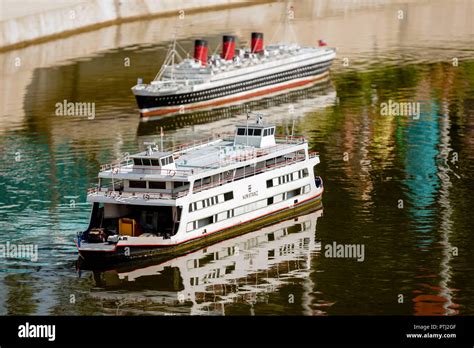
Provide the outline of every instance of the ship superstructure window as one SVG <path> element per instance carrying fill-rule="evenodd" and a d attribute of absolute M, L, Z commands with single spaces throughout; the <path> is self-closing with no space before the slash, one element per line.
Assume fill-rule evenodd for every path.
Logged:
<path fill-rule="evenodd" d="M 214 196 L 198 201 L 189 204 L 189 211 L 191 212 L 212 206 L 233 199 L 233 191 L 232 191 Z"/>
<path fill-rule="evenodd" d="M 133 161 L 134 165 L 143 166 L 160 166 L 160 165 L 160 161 L 158 159 L 146 158 L 133 158 Z M 171 162 L 168 163 L 173 163 L 172 160 L 172 156 L 168 156 L 171 157 Z M 163 164 L 161 164 L 161 165 L 165 165 Z"/>
<path fill-rule="evenodd" d="M 264 129 L 264 135 L 263 133 L 264 138 L 266 136 L 274 135 L 275 133 L 275 128 L 273 127 L 269 128 Z"/>
<path fill-rule="evenodd" d="M 129 181 L 129 187 L 132 188 L 142 188 L 146 189 L 147 187 L 146 181 Z"/>
<path fill-rule="evenodd" d="M 174 162 L 173 157 L 174 156 L 168 156 L 160 159 L 162 167 L 163 166 L 170 164 Z"/>
<path fill-rule="evenodd" d="M 149 181 L 148 184 L 149 188 L 152 189 L 166 189 L 166 182 L 156 181 Z"/>
<path fill-rule="evenodd" d="M 304 167 L 304 169 L 288 174 L 283 175 L 272 179 L 267 180 L 266 184 L 268 188 L 284 184 L 293 181 L 306 177 L 309 175 L 308 169 Z"/>
<path fill-rule="evenodd" d="M 183 186 L 187 184 L 186 182 L 176 182 L 178 181 L 174 182 L 174 188 L 178 188 Z"/>
<path fill-rule="evenodd" d="M 224 200 L 227 201 L 233 199 L 233 191 L 231 191 L 224 194 Z"/>
<path fill-rule="evenodd" d="M 264 208 L 271 205 L 293 198 L 302 194 L 310 193 L 310 185 L 306 185 L 286 192 L 280 193 L 280 194 L 243 205 L 230 210 L 224 211 L 220 213 L 188 223 L 187 228 L 187 232 L 224 220 L 260 209 Z M 297 200 L 294 202 L 297 203 Z"/>
<path fill-rule="evenodd" d="M 261 128 L 245 127 L 240 127 L 238 128 L 237 129 L 237 135 L 242 136 L 247 136 L 245 135 L 252 136 L 258 136 L 260 137 L 262 133 L 262 129 Z"/>

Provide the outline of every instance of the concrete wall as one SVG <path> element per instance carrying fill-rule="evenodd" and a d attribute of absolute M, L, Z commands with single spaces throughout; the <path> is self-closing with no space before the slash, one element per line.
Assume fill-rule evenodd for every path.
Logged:
<path fill-rule="evenodd" d="M 62 35 L 73 32 L 111 23 L 160 15 L 173 14 L 178 15 L 180 10 L 188 11 L 195 11 L 208 8 L 228 7 L 251 2 L 250 0 L 84 0 L 66 1 L 63 6 L 58 8 L 58 2 L 52 1 L 43 1 L 43 8 L 38 8 L 38 2 L 32 1 L 30 9 L 28 0 L 18 1 L 2 0 L 2 12 L 13 12 L 12 16 L 2 15 L 0 23 L 0 50 L 13 46 Z M 27 15 L 19 16 L 22 12 L 21 6 Z"/>

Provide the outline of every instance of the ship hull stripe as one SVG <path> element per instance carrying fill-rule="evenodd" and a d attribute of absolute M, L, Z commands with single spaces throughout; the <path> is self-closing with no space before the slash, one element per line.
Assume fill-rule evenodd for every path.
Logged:
<path fill-rule="evenodd" d="M 227 104 L 244 100 L 274 93 L 279 92 L 283 90 L 305 86 L 312 83 L 322 79 L 328 75 L 328 72 L 327 72 L 315 77 L 308 79 L 301 80 L 276 87 L 270 87 L 262 89 L 258 91 L 251 91 L 245 94 L 233 97 L 227 98 L 226 97 L 213 100 L 209 102 L 204 102 L 186 105 L 184 109 L 187 110 L 194 110 L 203 108 L 211 106 L 217 106 Z M 142 118 L 143 117 L 165 115 L 171 113 L 176 113 L 180 111 L 180 108 L 173 108 L 159 109 L 141 113 Z"/>

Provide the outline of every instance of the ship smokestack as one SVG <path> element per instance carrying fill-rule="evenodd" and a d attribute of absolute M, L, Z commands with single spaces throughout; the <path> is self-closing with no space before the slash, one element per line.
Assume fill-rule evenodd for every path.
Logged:
<path fill-rule="evenodd" d="M 235 37 L 230 35 L 227 35 L 223 36 L 223 45 L 222 58 L 226 60 L 231 60 L 234 58 L 235 50 Z"/>
<path fill-rule="evenodd" d="M 251 52 L 254 53 L 259 53 L 263 51 L 263 33 L 253 32 L 251 35 Z"/>
<path fill-rule="evenodd" d="M 197 39 L 199 40 L 195 40 L 194 58 L 196 61 L 200 61 L 202 66 L 206 66 L 207 62 L 208 48 L 208 42 L 205 40 Z"/>

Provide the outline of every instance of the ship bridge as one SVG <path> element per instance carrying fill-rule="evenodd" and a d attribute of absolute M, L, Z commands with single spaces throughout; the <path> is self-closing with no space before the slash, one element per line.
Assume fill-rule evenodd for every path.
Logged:
<path fill-rule="evenodd" d="M 257 119 L 255 124 L 251 124 L 239 125 L 236 128 L 234 140 L 234 145 L 242 145 L 251 146 L 257 148 L 262 148 L 274 146 L 276 145 L 275 136 L 275 125 L 263 124 L 263 115 L 257 113 Z"/>

